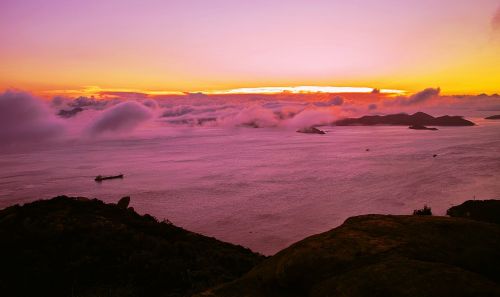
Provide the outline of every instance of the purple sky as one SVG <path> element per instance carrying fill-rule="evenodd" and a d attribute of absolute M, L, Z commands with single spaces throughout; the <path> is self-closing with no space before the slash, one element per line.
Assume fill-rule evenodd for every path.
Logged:
<path fill-rule="evenodd" d="M 500 4 L 499 0 L 381 1 L 305 1 L 233 1 L 225 0 L 203 1 L 134 1 L 127 0 L 90 1 L 36 1 L 2 0 L 0 4 L 0 29 L 2 66 L 0 70 L 0 89 L 12 87 L 37 91 L 60 89 L 77 89 L 86 86 L 128 89 L 186 91 L 228 89 L 242 87 L 317 85 L 346 86 L 371 86 L 415 91 L 428 86 L 441 86 L 444 92 L 462 92 L 499 91 L 500 67 L 500 60 L 492 22 Z"/>

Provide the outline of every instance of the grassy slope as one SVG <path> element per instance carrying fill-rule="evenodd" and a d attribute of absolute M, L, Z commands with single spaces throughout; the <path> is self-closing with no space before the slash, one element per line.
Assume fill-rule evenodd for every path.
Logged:
<path fill-rule="evenodd" d="M 350 218 L 341 226 L 330 231 L 307 238 L 278 253 L 257 266 L 241 279 L 204 293 L 204 296 L 342 296 L 500 296 L 500 225 L 457 218 L 410 216 L 396 216 L 368 215 Z"/>

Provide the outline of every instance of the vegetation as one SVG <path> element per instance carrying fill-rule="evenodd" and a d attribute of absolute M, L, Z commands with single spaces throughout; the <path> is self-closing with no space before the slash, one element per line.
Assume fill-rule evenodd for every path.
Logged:
<path fill-rule="evenodd" d="M 261 263 L 239 280 L 205 292 L 201 296 L 292 297 L 348 296 L 352 297 L 373 296 L 414 296 L 418 297 L 467 296 L 500 296 L 500 225 L 455 218 L 424 216 L 401 216 L 367 215 L 349 218 L 343 225 L 330 231 L 304 239 Z"/>
<path fill-rule="evenodd" d="M 500 200 L 469 200 L 460 205 L 450 208 L 447 212 L 448 215 L 452 217 L 459 217 L 488 222 L 493 223 L 500 224 Z"/>
<path fill-rule="evenodd" d="M 0 296 L 16 296 L 185 296 L 237 278 L 265 258 L 242 247 L 226 243 L 190 232 L 166 222 L 159 222 L 150 215 L 141 216 L 126 206 L 126 199 L 118 206 L 84 198 L 72 198 L 61 196 L 50 200 L 38 201 L 22 206 L 13 206 L 0 211 Z"/>
<path fill-rule="evenodd" d="M 413 211 L 413 215 L 428 216 L 432 216 L 432 213 L 431 208 L 426 205 L 423 205 L 425 206 L 421 209 L 418 209 Z"/>
<path fill-rule="evenodd" d="M 368 215 L 349 218 L 343 225 L 330 231 L 307 238 L 267 259 L 244 248 L 225 243 L 176 227 L 167 221 L 159 222 L 150 215 L 141 216 L 128 207 L 129 197 L 122 198 L 117 205 L 94 200 L 62 196 L 21 206 L 16 205 L 0 211 L 0 296 L 170 296 L 192 296 L 216 297 L 242 296 L 249 297 L 392 296 L 500 296 L 500 224 L 492 224 L 500 215 L 500 201 L 470 201 L 450 209 L 448 213 L 459 218 L 435 217 L 421 214 L 431 214 L 431 209 L 426 206 L 411 216 Z"/>

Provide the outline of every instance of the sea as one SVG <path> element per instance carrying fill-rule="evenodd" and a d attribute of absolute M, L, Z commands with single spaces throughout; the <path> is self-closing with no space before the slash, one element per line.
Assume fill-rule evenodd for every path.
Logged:
<path fill-rule="evenodd" d="M 0 152 L 0 208 L 61 195 L 90 197 L 116 203 L 123 196 L 131 196 L 130 206 L 142 214 L 148 213 L 160 220 L 168 220 L 180 227 L 225 241 L 244 246 L 266 255 L 271 255 L 301 239 L 340 226 L 348 217 L 366 214 L 407 215 L 427 204 L 435 215 L 445 215 L 448 208 L 471 199 L 500 199 L 500 121 L 472 120 L 479 125 L 471 127 L 440 127 L 438 131 L 415 131 L 404 126 L 342 127 L 320 127 L 328 133 L 322 135 L 297 133 L 292 130 L 268 128 L 187 127 L 183 128 L 167 127 L 123 137 L 96 139 L 79 139 L 42 145 L 25 150 L 12 150 Z M 94 181 L 96 174 L 109 175 L 123 173 L 125 178 L 99 182 Z"/>

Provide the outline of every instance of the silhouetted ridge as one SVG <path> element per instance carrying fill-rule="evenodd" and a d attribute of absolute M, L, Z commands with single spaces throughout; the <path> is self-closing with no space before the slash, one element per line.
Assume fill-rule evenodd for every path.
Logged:
<path fill-rule="evenodd" d="M 128 198 L 122 199 L 119 206 L 85 198 L 71 198 L 63 196 L 47 200 L 38 201 L 21 206 L 16 205 L 0 211 L 0 296 L 189 296 L 194 292 L 235 279 L 265 258 L 245 248 L 190 232 L 166 222 L 159 222 L 150 215 L 140 215 L 127 207 Z"/>
<path fill-rule="evenodd" d="M 412 115 L 404 113 L 387 115 L 383 116 L 378 115 L 372 116 L 365 116 L 358 118 L 348 118 L 340 120 L 334 123 L 338 126 L 361 125 L 367 126 L 374 125 L 397 125 L 420 126 L 471 126 L 476 125 L 472 122 L 464 119 L 460 116 L 448 116 L 434 117 L 422 112 L 418 112 Z"/>

